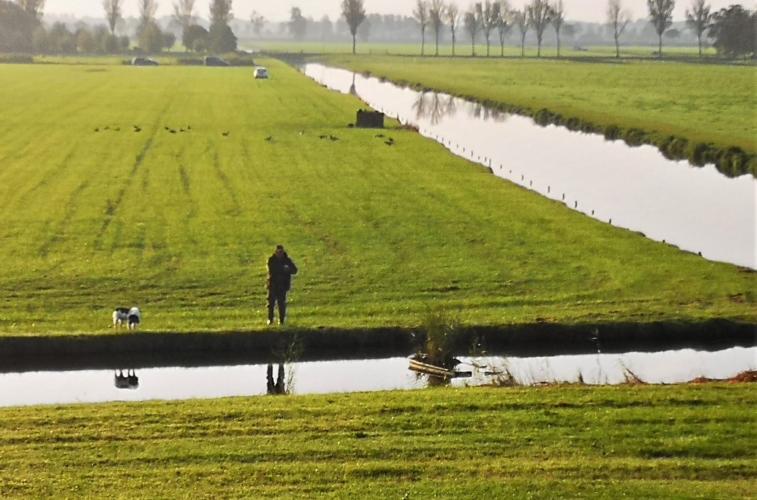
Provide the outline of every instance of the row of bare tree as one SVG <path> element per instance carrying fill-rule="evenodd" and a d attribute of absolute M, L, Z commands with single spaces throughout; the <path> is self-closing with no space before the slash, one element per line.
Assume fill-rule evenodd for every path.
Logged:
<path fill-rule="evenodd" d="M 416 0 L 413 16 L 421 30 L 421 55 L 425 55 L 426 31 L 429 27 L 433 31 L 435 42 L 435 55 L 439 55 L 439 40 L 442 29 L 446 26 L 450 31 L 452 43 L 452 52 L 454 56 L 458 31 L 461 26 L 471 40 L 471 55 L 476 56 L 475 49 L 479 35 L 483 36 L 486 47 L 486 55 L 490 55 L 491 36 L 497 33 L 501 51 L 504 55 L 505 40 L 512 29 L 517 29 L 521 39 L 521 54 L 525 56 L 525 42 L 528 31 L 533 30 L 537 41 L 537 56 L 541 57 L 541 49 L 544 33 L 550 25 L 554 30 L 557 43 L 557 56 L 560 57 L 561 46 L 560 41 L 561 30 L 565 24 L 565 6 L 563 0 L 532 0 L 521 9 L 512 9 L 507 0 L 487 0 L 473 4 L 463 13 L 454 1 L 447 3 L 443 0 Z M 658 56 L 662 57 L 662 36 L 672 24 L 672 14 L 676 0 L 647 0 L 649 19 L 658 36 L 659 42 Z M 699 41 L 699 52 L 702 56 L 702 42 L 705 32 L 712 27 L 713 15 L 706 0 L 693 0 L 691 7 L 686 13 L 687 24 L 695 33 Z M 631 21 L 631 14 L 622 7 L 622 0 L 607 0 L 607 24 L 613 34 L 616 50 L 616 57 L 620 57 L 620 40 L 627 26 Z"/>

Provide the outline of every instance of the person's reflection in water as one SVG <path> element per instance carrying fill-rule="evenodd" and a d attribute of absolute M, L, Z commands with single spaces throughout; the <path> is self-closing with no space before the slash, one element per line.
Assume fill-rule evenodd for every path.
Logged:
<path fill-rule="evenodd" d="M 273 377 L 273 364 L 267 364 L 267 394 L 272 395 L 282 395 L 287 393 L 284 380 L 285 374 L 284 365 L 279 362 L 277 377 L 275 383 Z"/>

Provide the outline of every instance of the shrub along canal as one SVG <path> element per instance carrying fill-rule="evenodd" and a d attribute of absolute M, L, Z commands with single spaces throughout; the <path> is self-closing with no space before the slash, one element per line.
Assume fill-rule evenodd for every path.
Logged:
<path fill-rule="evenodd" d="M 711 260 L 726 262 L 757 269 L 755 195 L 757 191 L 757 179 L 748 174 L 734 179 L 723 175 L 712 165 L 697 167 L 685 161 L 669 161 L 653 146 L 630 147 L 621 141 L 608 141 L 601 135 L 576 132 L 557 126 L 539 126 L 532 119 L 489 109 L 479 104 L 436 92 L 420 92 L 347 71 L 318 64 L 303 64 L 302 69 L 305 74 L 331 89 L 357 96 L 373 108 L 418 128 L 423 135 L 438 141 L 453 153 L 490 168 L 494 174 L 597 219 L 644 234 L 648 238 L 673 244 Z"/>
<path fill-rule="evenodd" d="M 742 372 L 757 369 L 757 347 L 733 347 L 712 352 L 689 349 L 653 352 L 601 353 L 570 355 L 524 357 L 494 356 L 458 356 L 461 363 L 456 370 L 464 375 L 447 380 L 435 378 L 409 370 L 408 358 L 395 356 L 379 359 L 335 360 L 280 363 L 276 362 L 219 366 L 123 367 L 116 369 L 72 370 L 11 372 L 0 374 L 0 406 L 13 406 L 45 404 L 89 403 L 115 401 L 170 400 L 272 394 L 276 393 L 303 394 L 419 389 L 431 385 L 476 386 L 492 384 L 536 385 L 545 383 L 578 382 L 589 384 L 616 384 L 628 381 L 661 384 L 686 382 L 696 378 L 721 379 L 730 378 Z"/>

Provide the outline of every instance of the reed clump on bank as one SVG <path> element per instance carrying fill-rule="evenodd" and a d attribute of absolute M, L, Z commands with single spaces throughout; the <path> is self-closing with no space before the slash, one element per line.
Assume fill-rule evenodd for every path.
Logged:
<path fill-rule="evenodd" d="M 437 309 L 433 310 L 429 309 L 424 316 L 420 331 L 420 339 L 422 346 L 417 355 L 418 358 L 430 364 L 450 369 L 456 365 L 455 353 L 459 351 L 464 338 L 464 334 L 461 322 L 457 317 L 445 311 Z"/>

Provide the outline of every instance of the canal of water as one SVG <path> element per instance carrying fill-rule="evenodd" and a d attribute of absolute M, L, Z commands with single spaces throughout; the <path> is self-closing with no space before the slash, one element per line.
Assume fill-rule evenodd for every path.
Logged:
<path fill-rule="evenodd" d="M 757 269 L 756 218 L 757 180 L 749 175 L 733 178 L 724 177 L 712 164 L 699 168 L 684 161 L 670 161 L 653 146 L 630 147 L 621 141 L 608 141 L 601 135 L 576 132 L 557 126 L 539 126 L 530 118 L 498 112 L 476 103 L 434 92 L 420 92 L 368 77 L 318 64 L 304 64 L 301 69 L 305 74 L 331 89 L 357 96 L 371 107 L 418 128 L 422 134 L 439 142 L 455 154 L 491 168 L 495 175 L 558 201 L 589 216 L 615 225 L 644 233 L 648 238 L 673 244 L 711 260 L 727 262 Z"/>
<path fill-rule="evenodd" d="M 411 371 L 407 357 L 376 359 L 249 364 L 224 366 L 166 367 L 121 367 L 108 370 L 78 370 L 11 372 L 0 374 L 0 406 L 163 400 L 261 395 L 282 390 L 289 394 L 308 394 L 420 389 L 432 385 L 474 386 L 511 383 L 522 385 L 581 381 L 587 384 L 616 384 L 635 378 L 647 383 L 681 383 L 700 377 L 715 379 L 729 378 L 745 371 L 757 369 L 757 347 L 734 347 L 711 352 L 688 349 L 659 352 L 631 352 L 619 354 L 597 353 L 593 354 L 527 357 L 487 356 L 459 356 L 461 363 L 455 370 L 466 372 L 466 376 L 444 381 Z"/>

